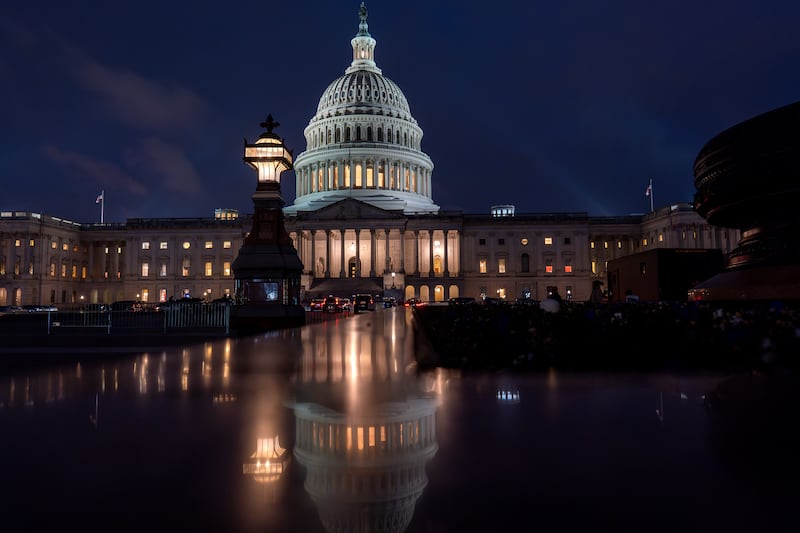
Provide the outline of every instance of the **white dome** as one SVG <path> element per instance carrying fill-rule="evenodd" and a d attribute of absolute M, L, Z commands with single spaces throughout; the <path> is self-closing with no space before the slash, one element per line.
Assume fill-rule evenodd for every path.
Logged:
<path fill-rule="evenodd" d="M 323 94 L 319 102 L 316 115 L 311 122 L 329 117 L 346 114 L 371 114 L 397 117 L 416 123 L 410 113 L 410 109 L 405 96 L 398 86 L 391 80 L 379 73 L 367 70 L 358 70 L 345 74 L 330 84 Z"/>
<path fill-rule="evenodd" d="M 439 212 L 439 207 L 433 203 L 431 181 L 433 162 L 421 149 L 423 132 L 411 114 L 407 99 L 396 83 L 384 76 L 374 61 L 375 41 L 369 33 L 366 21 L 366 8 L 361 4 L 359 32 L 352 40 L 353 60 L 343 75 L 332 82 L 321 96 L 316 112 L 305 129 L 306 150 L 294 160 L 297 195 L 294 204 L 283 208 L 286 215 L 315 211 L 346 198 L 352 198 L 386 210 L 401 211 L 407 214 L 430 214 Z"/>

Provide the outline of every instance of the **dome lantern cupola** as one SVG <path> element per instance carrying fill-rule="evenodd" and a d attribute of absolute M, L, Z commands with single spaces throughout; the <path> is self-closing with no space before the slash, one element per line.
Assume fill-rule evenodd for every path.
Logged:
<path fill-rule="evenodd" d="M 380 74 L 381 70 L 376 65 L 374 58 L 374 51 L 376 44 L 376 40 L 372 38 L 368 31 L 367 16 L 367 10 L 363 1 L 359 10 L 360 21 L 358 34 L 351 40 L 353 51 L 353 61 L 351 65 L 345 72 L 350 73 L 359 70 L 368 70 Z"/>

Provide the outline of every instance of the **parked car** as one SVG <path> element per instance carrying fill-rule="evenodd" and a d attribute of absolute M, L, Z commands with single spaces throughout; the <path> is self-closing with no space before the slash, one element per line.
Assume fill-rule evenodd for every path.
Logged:
<path fill-rule="evenodd" d="M 324 298 L 316 298 L 312 299 L 309 305 L 311 311 L 322 311 L 324 307 L 326 299 Z"/>
<path fill-rule="evenodd" d="M 425 304 L 426 303 L 416 298 L 411 298 L 407 300 L 405 300 L 404 305 L 406 307 L 411 307 L 411 308 L 424 306 Z"/>
<path fill-rule="evenodd" d="M 356 294 L 354 298 L 354 312 L 357 313 L 364 311 L 374 310 L 374 300 L 372 296 L 368 294 Z"/>
<path fill-rule="evenodd" d="M 383 297 L 382 299 L 382 303 L 384 308 L 388 308 L 395 307 L 397 304 L 397 300 L 393 297 Z"/>
<path fill-rule="evenodd" d="M 349 298 L 339 298 L 338 307 L 339 311 L 345 312 L 349 312 L 353 311 L 353 304 Z"/>
<path fill-rule="evenodd" d="M 339 311 L 339 298 L 331 295 L 325 298 L 324 306 L 323 307 L 323 311 L 329 313 L 334 313 Z"/>

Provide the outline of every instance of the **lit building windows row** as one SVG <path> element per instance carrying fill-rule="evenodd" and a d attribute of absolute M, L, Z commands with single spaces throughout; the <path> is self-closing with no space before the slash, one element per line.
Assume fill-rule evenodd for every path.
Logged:
<path fill-rule="evenodd" d="M 181 276 L 186 277 L 190 276 L 191 264 L 191 259 L 185 258 L 182 263 L 181 268 Z M 150 271 L 150 262 L 142 262 L 140 266 L 140 273 L 141 277 L 149 277 Z M 214 275 L 213 262 L 207 260 L 204 264 L 204 275 L 209 277 Z M 223 275 L 227 277 L 230 276 L 231 268 L 231 262 L 227 261 L 223 263 Z M 167 277 L 167 263 L 160 263 L 159 276 L 162 277 Z"/>

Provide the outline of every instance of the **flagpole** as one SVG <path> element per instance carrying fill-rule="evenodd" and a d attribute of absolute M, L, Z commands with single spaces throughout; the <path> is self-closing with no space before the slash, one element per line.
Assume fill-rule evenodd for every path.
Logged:
<path fill-rule="evenodd" d="M 654 212 L 654 208 L 653 197 L 654 196 L 652 182 L 653 182 L 652 178 L 650 178 L 649 183 L 649 189 L 650 193 L 649 195 L 650 199 L 650 203 L 651 213 Z"/>
<path fill-rule="evenodd" d="M 100 200 L 101 208 L 101 219 L 100 223 L 104 225 L 104 190 L 101 190 Z M 651 198 L 651 202 L 652 204 L 652 200 Z"/>

